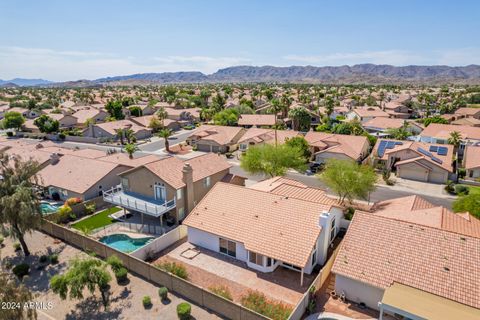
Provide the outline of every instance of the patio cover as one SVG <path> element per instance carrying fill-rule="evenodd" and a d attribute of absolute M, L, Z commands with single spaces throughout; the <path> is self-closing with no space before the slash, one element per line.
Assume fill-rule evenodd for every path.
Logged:
<path fill-rule="evenodd" d="M 480 319 L 480 310 L 439 296 L 408 286 L 399 283 L 395 283 L 385 290 L 382 301 L 382 309 L 385 311 L 392 311 L 399 314 L 403 311 L 417 317 L 410 317 L 413 319 L 427 319 L 431 320 L 456 319 L 468 320 L 472 319 Z M 408 317 L 410 315 L 404 314 Z"/>

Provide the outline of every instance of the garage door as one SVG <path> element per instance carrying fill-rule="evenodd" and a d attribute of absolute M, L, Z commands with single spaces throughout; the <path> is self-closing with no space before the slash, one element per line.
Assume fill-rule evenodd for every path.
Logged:
<path fill-rule="evenodd" d="M 209 152 L 210 152 L 210 150 L 211 146 L 207 144 L 198 144 L 197 142 L 197 147 L 198 151 Z"/>
<path fill-rule="evenodd" d="M 212 152 L 217 153 L 218 153 L 220 149 L 219 150 L 219 146 L 212 146 Z"/>
<path fill-rule="evenodd" d="M 404 168 L 399 168 L 399 177 L 401 178 L 419 181 L 426 181 L 426 175 L 425 175 L 423 170 L 417 170 L 409 168 L 403 167 Z"/>
<path fill-rule="evenodd" d="M 431 172 L 429 176 L 429 182 L 438 183 L 446 183 L 446 174 L 442 172 Z"/>

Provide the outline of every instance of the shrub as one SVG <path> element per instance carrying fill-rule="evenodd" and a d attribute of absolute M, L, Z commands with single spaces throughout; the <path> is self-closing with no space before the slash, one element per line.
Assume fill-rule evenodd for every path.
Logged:
<path fill-rule="evenodd" d="M 151 299 L 150 296 L 144 296 L 142 300 L 142 303 L 145 308 L 146 308 L 152 305 Z"/>
<path fill-rule="evenodd" d="M 21 246 L 19 242 L 14 242 L 13 245 L 13 247 L 15 251 L 19 251 L 21 248 Z"/>
<path fill-rule="evenodd" d="M 277 302 L 269 301 L 263 293 L 256 291 L 249 291 L 247 295 L 243 296 L 241 299 L 241 303 L 243 306 L 272 319 L 287 320 L 292 310 L 290 307 L 282 303 Z"/>
<path fill-rule="evenodd" d="M 159 295 L 162 300 L 166 300 L 168 297 L 168 289 L 165 287 L 160 287 L 158 291 Z"/>
<path fill-rule="evenodd" d="M 123 261 L 117 256 L 115 255 L 113 255 L 109 257 L 108 258 L 106 261 L 111 267 L 114 272 L 116 272 L 124 267 Z"/>
<path fill-rule="evenodd" d="M 46 255 L 41 255 L 43 256 L 40 256 L 39 261 L 41 264 L 42 262 L 42 264 L 47 262 L 48 260 L 48 256 Z"/>
<path fill-rule="evenodd" d="M 454 183 L 450 180 L 448 180 L 445 189 L 448 193 L 453 194 L 455 193 L 455 188 L 453 187 L 455 187 Z"/>
<path fill-rule="evenodd" d="M 96 204 L 93 202 L 91 203 L 89 203 L 84 205 L 85 209 L 85 212 L 87 215 L 92 214 L 95 212 L 96 208 Z"/>
<path fill-rule="evenodd" d="M 459 178 L 464 178 L 466 175 L 466 169 L 464 168 L 459 168 L 458 170 L 458 174 Z"/>
<path fill-rule="evenodd" d="M 14 267 L 13 267 L 12 271 L 21 281 L 24 276 L 28 275 L 30 270 L 30 266 L 28 264 L 24 263 L 20 264 L 19 264 Z"/>
<path fill-rule="evenodd" d="M 464 185 L 455 185 L 455 193 L 459 195 L 468 195 L 469 193 L 469 187 L 468 187 Z"/>
<path fill-rule="evenodd" d="M 67 205 L 62 205 L 58 210 L 56 216 L 56 222 L 59 223 L 65 223 L 69 221 L 71 214 L 72 216 L 72 211 L 71 207 Z"/>
<path fill-rule="evenodd" d="M 187 279 L 188 278 L 188 274 L 184 265 L 175 263 L 176 262 L 171 263 L 169 262 L 165 262 L 156 265 L 157 268 L 164 270 L 177 276 L 183 279 Z"/>
<path fill-rule="evenodd" d="M 82 202 L 83 201 L 79 198 L 74 197 L 67 199 L 64 204 L 64 206 L 71 206 Z"/>
<path fill-rule="evenodd" d="M 180 320 L 185 320 L 190 319 L 191 313 L 191 306 L 189 303 L 183 302 L 177 305 L 177 315 Z"/>
<path fill-rule="evenodd" d="M 226 286 L 218 285 L 220 286 L 213 286 L 209 288 L 210 291 L 228 300 L 233 301 L 233 299 L 230 291 L 228 287 Z"/>
<path fill-rule="evenodd" d="M 115 274 L 116 279 L 118 283 L 122 283 L 126 281 L 127 281 L 128 277 L 128 271 L 126 268 L 122 267 L 114 272 Z"/>
<path fill-rule="evenodd" d="M 3 246 L 4 238 L 4 237 L 0 235 L 0 247 Z"/>
<path fill-rule="evenodd" d="M 6 135 L 7 133 L 7 137 L 13 137 L 13 132 L 11 131 L 7 131 Z"/>
<path fill-rule="evenodd" d="M 60 133 L 59 132 L 58 137 L 60 140 L 65 140 L 66 136 L 65 133 Z"/>
<path fill-rule="evenodd" d="M 49 259 L 51 264 L 57 264 L 59 260 L 59 258 L 58 254 L 54 254 L 50 255 Z"/>
<path fill-rule="evenodd" d="M 351 207 L 348 207 L 344 216 L 346 220 L 351 221 L 351 219 L 352 219 L 355 212 L 355 209 Z"/>

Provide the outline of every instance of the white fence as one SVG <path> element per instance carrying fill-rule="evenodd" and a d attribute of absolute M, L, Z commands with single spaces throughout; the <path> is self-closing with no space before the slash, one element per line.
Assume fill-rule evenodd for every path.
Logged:
<path fill-rule="evenodd" d="M 187 227 L 183 225 L 179 225 L 178 227 L 172 230 L 157 238 L 145 246 L 129 254 L 142 260 L 146 260 L 150 254 L 156 253 L 162 251 L 176 242 L 186 237 L 187 235 Z"/>

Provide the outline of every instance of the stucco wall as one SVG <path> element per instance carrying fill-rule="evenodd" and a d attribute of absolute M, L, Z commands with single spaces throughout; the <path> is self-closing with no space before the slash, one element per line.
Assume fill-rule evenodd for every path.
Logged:
<path fill-rule="evenodd" d="M 379 310 L 378 304 L 382 299 L 384 290 L 371 286 L 349 278 L 339 275 L 335 275 L 335 290 L 338 295 L 345 293 L 346 299 L 358 303 L 362 302 L 372 309 Z"/>
<path fill-rule="evenodd" d="M 119 166 L 110 172 L 103 178 L 96 183 L 84 193 L 84 200 L 88 200 L 99 196 L 99 191 L 105 191 L 119 184 L 120 184 L 120 179 L 118 175 L 119 174 L 129 169 L 129 167 L 123 166 Z"/>

